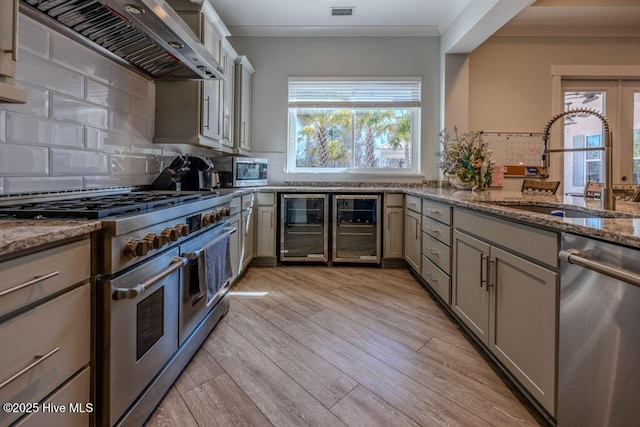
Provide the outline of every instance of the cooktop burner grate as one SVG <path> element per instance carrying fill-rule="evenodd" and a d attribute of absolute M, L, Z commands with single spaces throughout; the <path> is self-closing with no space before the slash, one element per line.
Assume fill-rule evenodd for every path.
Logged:
<path fill-rule="evenodd" d="M 121 194 L 63 199 L 58 200 L 27 202 L 14 205 L 0 207 L 0 216 L 10 217 L 22 219 L 43 218 L 75 218 L 98 219 L 123 215 L 146 212 L 175 205 L 197 201 L 202 198 L 202 194 L 173 192 L 132 192 Z"/>

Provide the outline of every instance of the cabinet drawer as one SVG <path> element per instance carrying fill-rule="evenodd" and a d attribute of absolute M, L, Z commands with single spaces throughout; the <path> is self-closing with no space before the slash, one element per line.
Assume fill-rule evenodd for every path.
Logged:
<path fill-rule="evenodd" d="M 242 210 L 246 210 L 251 208 L 253 205 L 254 195 L 255 194 L 252 193 L 244 195 L 241 198 L 242 203 L 241 206 Z"/>
<path fill-rule="evenodd" d="M 385 206 L 390 207 L 402 207 L 404 203 L 404 195 L 401 193 L 385 193 Z"/>
<path fill-rule="evenodd" d="M 446 274 L 426 257 L 423 254 L 421 275 L 431 288 L 443 299 L 445 303 L 450 304 L 451 302 L 451 280 L 450 276 Z"/>
<path fill-rule="evenodd" d="M 450 270 L 451 248 L 426 233 L 423 233 L 422 246 L 422 254 L 425 256 L 447 273 L 450 274 Z"/>
<path fill-rule="evenodd" d="M 275 194 L 270 192 L 265 193 L 263 192 L 258 192 L 257 195 L 257 201 L 259 206 L 273 206 L 275 203 Z"/>
<path fill-rule="evenodd" d="M 75 373 L 88 364 L 90 359 L 90 285 L 86 284 L 0 324 L 0 341 L 3 345 L 3 350 L 0 354 L 0 383 L 15 378 L 0 390 L 0 402 L 38 402 L 53 391 Z M 5 425 L 17 419 L 20 414 L 8 414 L 0 411 L 0 425 Z"/>
<path fill-rule="evenodd" d="M 406 208 L 415 212 L 421 213 L 421 199 L 418 197 L 410 195 L 406 195 L 405 198 L 405 206 Z"/>
<path fill-rule="evenodd" d="M 422 212 L 424 215 L 436 220 L 445 224 L 451 225 L 452 214 L 451 216 L 452 209 L 449 205 L 434 201 L 433 200 L 423 199 L 422 202 Z"/>
<path fill-rule="evenodd" d="M 423 215 L 422 222 L 422 230 L 426 233 L 447 245 L 451 246 L 451 228 L 447 225 L 439 222 L 433 219 Z"/>
<path fill-rule="evenodd" d="M 0 282 L 0 317 L 26 306 L 73 285 L 89 279 L 90 275 L 90 241 L 86 239 L 0 263 L 0 269 L 3 278 Z"/>
<path fill-rule="evenodd" d="M 515 252 L 550 266 L 558 268 L 559 262 L 558 255 L 559 247 L 559 237 L 558 233 L 553 232 L 518 223 L 490 217 L 461 209 L 456 209 L 456 228 L 506 248 L 511 252 Z"/>
<path fill-rule="evenodd" d="M 51 425 L 70 427 L 85 427 L 90 425 L 89 410 L 85 404 L 90 402 L 90 368 L 88 367 L 80 372 L 44 401 L 40 403 L 40 411 L 32 414 L 18 422 L 15 427 L 37 427 Z M 48 404 L 57 407 L 65 407 L 65 413 L 48 413 L 43 410 L 43 406 Z M 86 412 L 78 412 L 76 405 L 77 403 Z M 74 405 L 75 412 L 71 412 L 70 404 Z"/>

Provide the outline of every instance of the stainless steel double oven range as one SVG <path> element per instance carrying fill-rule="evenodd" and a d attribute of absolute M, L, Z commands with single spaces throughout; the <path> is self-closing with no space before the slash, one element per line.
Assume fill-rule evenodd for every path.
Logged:
<path fill-rule="evenodd" d="M 156 192 L 152 191 L 94 195 L 0 207 L 0 215 L 22 218 L 78 218 L 101 219 L 103 229 L 92 237 L 92 269 L 94 280 L 95 345 L 93 358 L 95 387 L 93 393 L 96 412 L 96 426 L 142 425 L 215 325 L 228 310 L 228 282 L 206 292 L 193 292 L 199 286 L 198 263 L 202 258 L 203 247 L 221 234 L 236 231 L 229 228 L 230 197 L 211 193 L 187 192 Z"/>

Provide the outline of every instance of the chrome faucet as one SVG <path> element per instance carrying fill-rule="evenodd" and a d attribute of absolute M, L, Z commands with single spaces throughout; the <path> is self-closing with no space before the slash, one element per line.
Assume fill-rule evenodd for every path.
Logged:
<path fill-rule="evenodd" d="M 542 157 L 542 166 L 548 168 L 549 164 L 549 158 L 548 154 L 558 152 L 604 151 L 603 161 L 605 168 L 604 181 L 604 185 L 601 191 L 601 208 L 607 210 L 615 210 L 615 199 L 612 188 L 613 175 L 612 166 L 612 134 L 610 122 L 605 115 L 593 109 L 579 108 L 565 111 L 554 116 L 550 119 L 545 128 L 543 137 L 544 141 L 544 149 Z M 600 119 L 603 124 L 603 146 L 597 147 L 550 149 L 548 148 L 551 126 L 559 119 L 565 116 L 577 113 L 585 113 L 590 114 Z"/>

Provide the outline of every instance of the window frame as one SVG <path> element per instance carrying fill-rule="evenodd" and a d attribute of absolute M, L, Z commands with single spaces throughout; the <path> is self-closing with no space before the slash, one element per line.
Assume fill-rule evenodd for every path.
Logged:
<path fill-rule="evenodd" d="M 421 175 L 420 153 L 421 139 L 421 103 L 417 106 L 381 106 L 377 107 L 372 105 L 352 106 L 347 107 L 339 106 L 324 106 L 319 104 L 314 106 L 292 107 L 290 98 L 291 82 L 302 81 L 306 82 L 310 81 L 363 82 L 372 81 L 370 82 L 409 81 L 418 82 L 420 90 L 420 100 L 422 96 L 422 77 L 289 77 L 287 83 L 287 146 L 285 164 L 285 174 L 314 174 L 335 175 L 339 174 L 370 175 L 378 174 L 387 176 L 396 175 L 409 177 Z M 353 120 L 358 111 L 371 110 L 409 110 L 411 117 L 411 168 L 365 168 L 355 166 L 356 136 L 355 119 L 352 123 L 352 143 L 350 149 L 350 167 L 300 167 L 296 166 L 297 154 L 297 111 L 304 109 L 325 109 L 323 108 L 350 110 Z"/>

